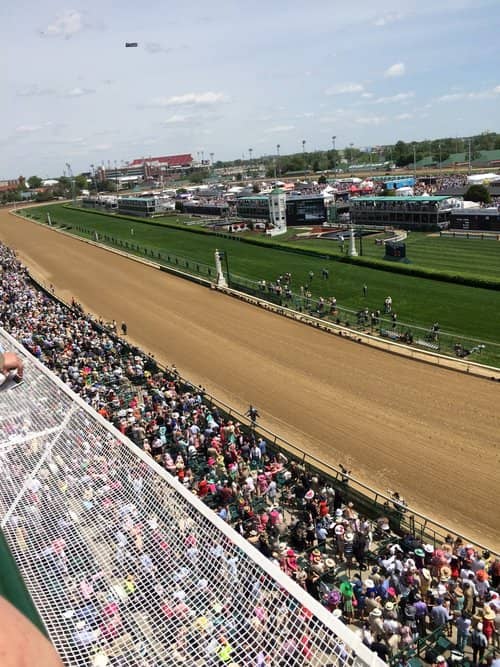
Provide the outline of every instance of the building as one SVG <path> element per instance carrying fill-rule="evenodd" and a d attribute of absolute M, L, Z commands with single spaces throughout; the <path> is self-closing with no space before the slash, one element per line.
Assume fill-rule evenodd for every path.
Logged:
<path fill-rule="evenodd" d="M 352 198 L 350 202 L 350 219 L 353 224 L 363 226 L 391 226 L 406 229 L 413 229 L 428 230 L 448 227 L 451 217 L 452 210 L 460 206 L 460 202 L 456 199 L 444 196 L 421 196 L 391 197 L 376 196 Z"/>
<path fill-rule="evenodd" d="M 327 208 L 324 196 L 320 194 L 313 194 L 296 196 L 292 194 L 287 198 L 286 205 L 287 223 L 289 226 L 308 225 L 322 225 L 327 219 Z"/>
<path fill-rule="evenodd" d="M 228 202 L 211 202 L 210 200 L 204 201 L 183 201 L 181 200 L 177 202 L 176 207 L 181 211 L 188 214 L 195 215 L 220 216 L 221 217 L 229 215 L 230 208 Z"/>
<path fill-rule="evenodd" d="M 327 219 L 327 207 L 325 203 L 325 197 L 321 194 L 317 194 L 299 195 L 291 194 L 286 196 L 286 223 L 288 226 L 311 225 L 316 225 L 324 223 Z M 236 199 L 236 211 L 238 217 L 262 220 L 271 221 L 270 202 L 270 195 L 253 195 L 251 196 L 240 197 Z"/>
<path fill-rule="evenodd" d="M 128 215 L 134 215 L 140 217 L 152 217 L 156 215 L 163 215 L 165 211 L 165 208 L 157 197 L 120 197 L 118 200 L 118 213 Z"/>
<path fill-rule="evenodd" d="M 457 209 L 452 211 L 449 225 L 450 229 L 469 231 L 500 231 L 500 212 L 498 207 L 480 208 L 482 207 L 473 207 L 475 208 Z"/>
<path fill-rule="evenodd" d="M 164 156 L 144 158 L 137 158 L 126 164 L 112 168 L 108 161 L 107 169 L 104 163 L 96 168 L 95 177 L 100 182 L 109 180 L 124 184 L 132 181 L 153 180 L 160 182 L 173 176 L 178 175 L 196 166 L 191 154 L 179 154 L 181 155 Z"/>
<path fill-rule="evenodd" d="M 0 180 L 0 194 L 15 191 L 19 188 L 24 187 L 25 184 L 25 180 L 23 176 L 20 176 L 18 179 Z"/>

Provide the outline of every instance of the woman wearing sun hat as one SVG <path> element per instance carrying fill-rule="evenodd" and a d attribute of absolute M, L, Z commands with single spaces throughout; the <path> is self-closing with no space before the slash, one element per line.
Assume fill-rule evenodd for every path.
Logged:
<path fill-rule="evenodd" d="M 340 592 L 342 593 L 343 603 L 343 614 L 347 621 L 350 622 L 352 618 L 354 612 L 353 603 L 354 592 L 352 584 L 349 580 L 344 580 L 340 585 Z"/>
<path fill-rule="evenodd" d="M 485 603 L 483 607 L 483 632 L 486 636 L 489 644 L 491 644 L 495 630 L 495 621 L 496 615 L 495 613 L 488 603 Z"/>

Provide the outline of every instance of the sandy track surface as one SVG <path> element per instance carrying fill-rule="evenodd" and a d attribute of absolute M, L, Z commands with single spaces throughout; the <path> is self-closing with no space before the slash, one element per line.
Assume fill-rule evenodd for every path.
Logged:
<path fill-rule="evenodd" d="M 16 250 L 35 276 L 55 285 L 57 293 L 69 300 L 74 295 L 86 309 L 107 319 L 126 320 L 132 340 L 164 362 L 175 363 L 183 375 L 233 406 L 244 410 L 251 402 L 259 408 L 263 425 L 328 463 L 350 465 L 355 476 L 380 490 L 398 489 L 416 509 L 493 548 L 500 549 L 500 513 L 498 509 L 500 447 L 499 384 L 384 353 L 305 326 L 55 232 L 2 211 L 0 215 L 0 239 Z"/>

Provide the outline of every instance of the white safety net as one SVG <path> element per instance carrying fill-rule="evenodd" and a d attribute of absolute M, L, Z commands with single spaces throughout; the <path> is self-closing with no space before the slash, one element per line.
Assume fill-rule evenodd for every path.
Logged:
<path fill-rule="evenodd" d="M 53 374 L 24 352 L 6 332 L 0 331 L 1 348 L 15 350 L 26 359 L 25 384 L 0 392 L 0 514 L 3 533 L 50 638 L 66 666 L 107 665 L 154 667 L 173 665 L 250 667 L 320 665 L 383 664 L 360 642 L 359 638 L 220 519 L 198 499 L 71 392 Z"/>

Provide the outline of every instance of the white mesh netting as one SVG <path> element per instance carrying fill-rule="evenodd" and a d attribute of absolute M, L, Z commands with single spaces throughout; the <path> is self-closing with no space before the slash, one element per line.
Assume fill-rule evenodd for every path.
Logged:
<path fill-rule="evenodd" d="M 0 347 L 15 350 L 26 359 L 25 384 L 0 393 L 0 509 L 2 530 L 53 644 L 66 665 L 109 665 L 155 667 L 162 665 L 229 665 L 242 667 L 377 664 L 378 658 L 361 644 L 360 640 L 174 479 L 73 394 L 53 374 L 24 352 L 6 333 L 0 330 Z"/>

